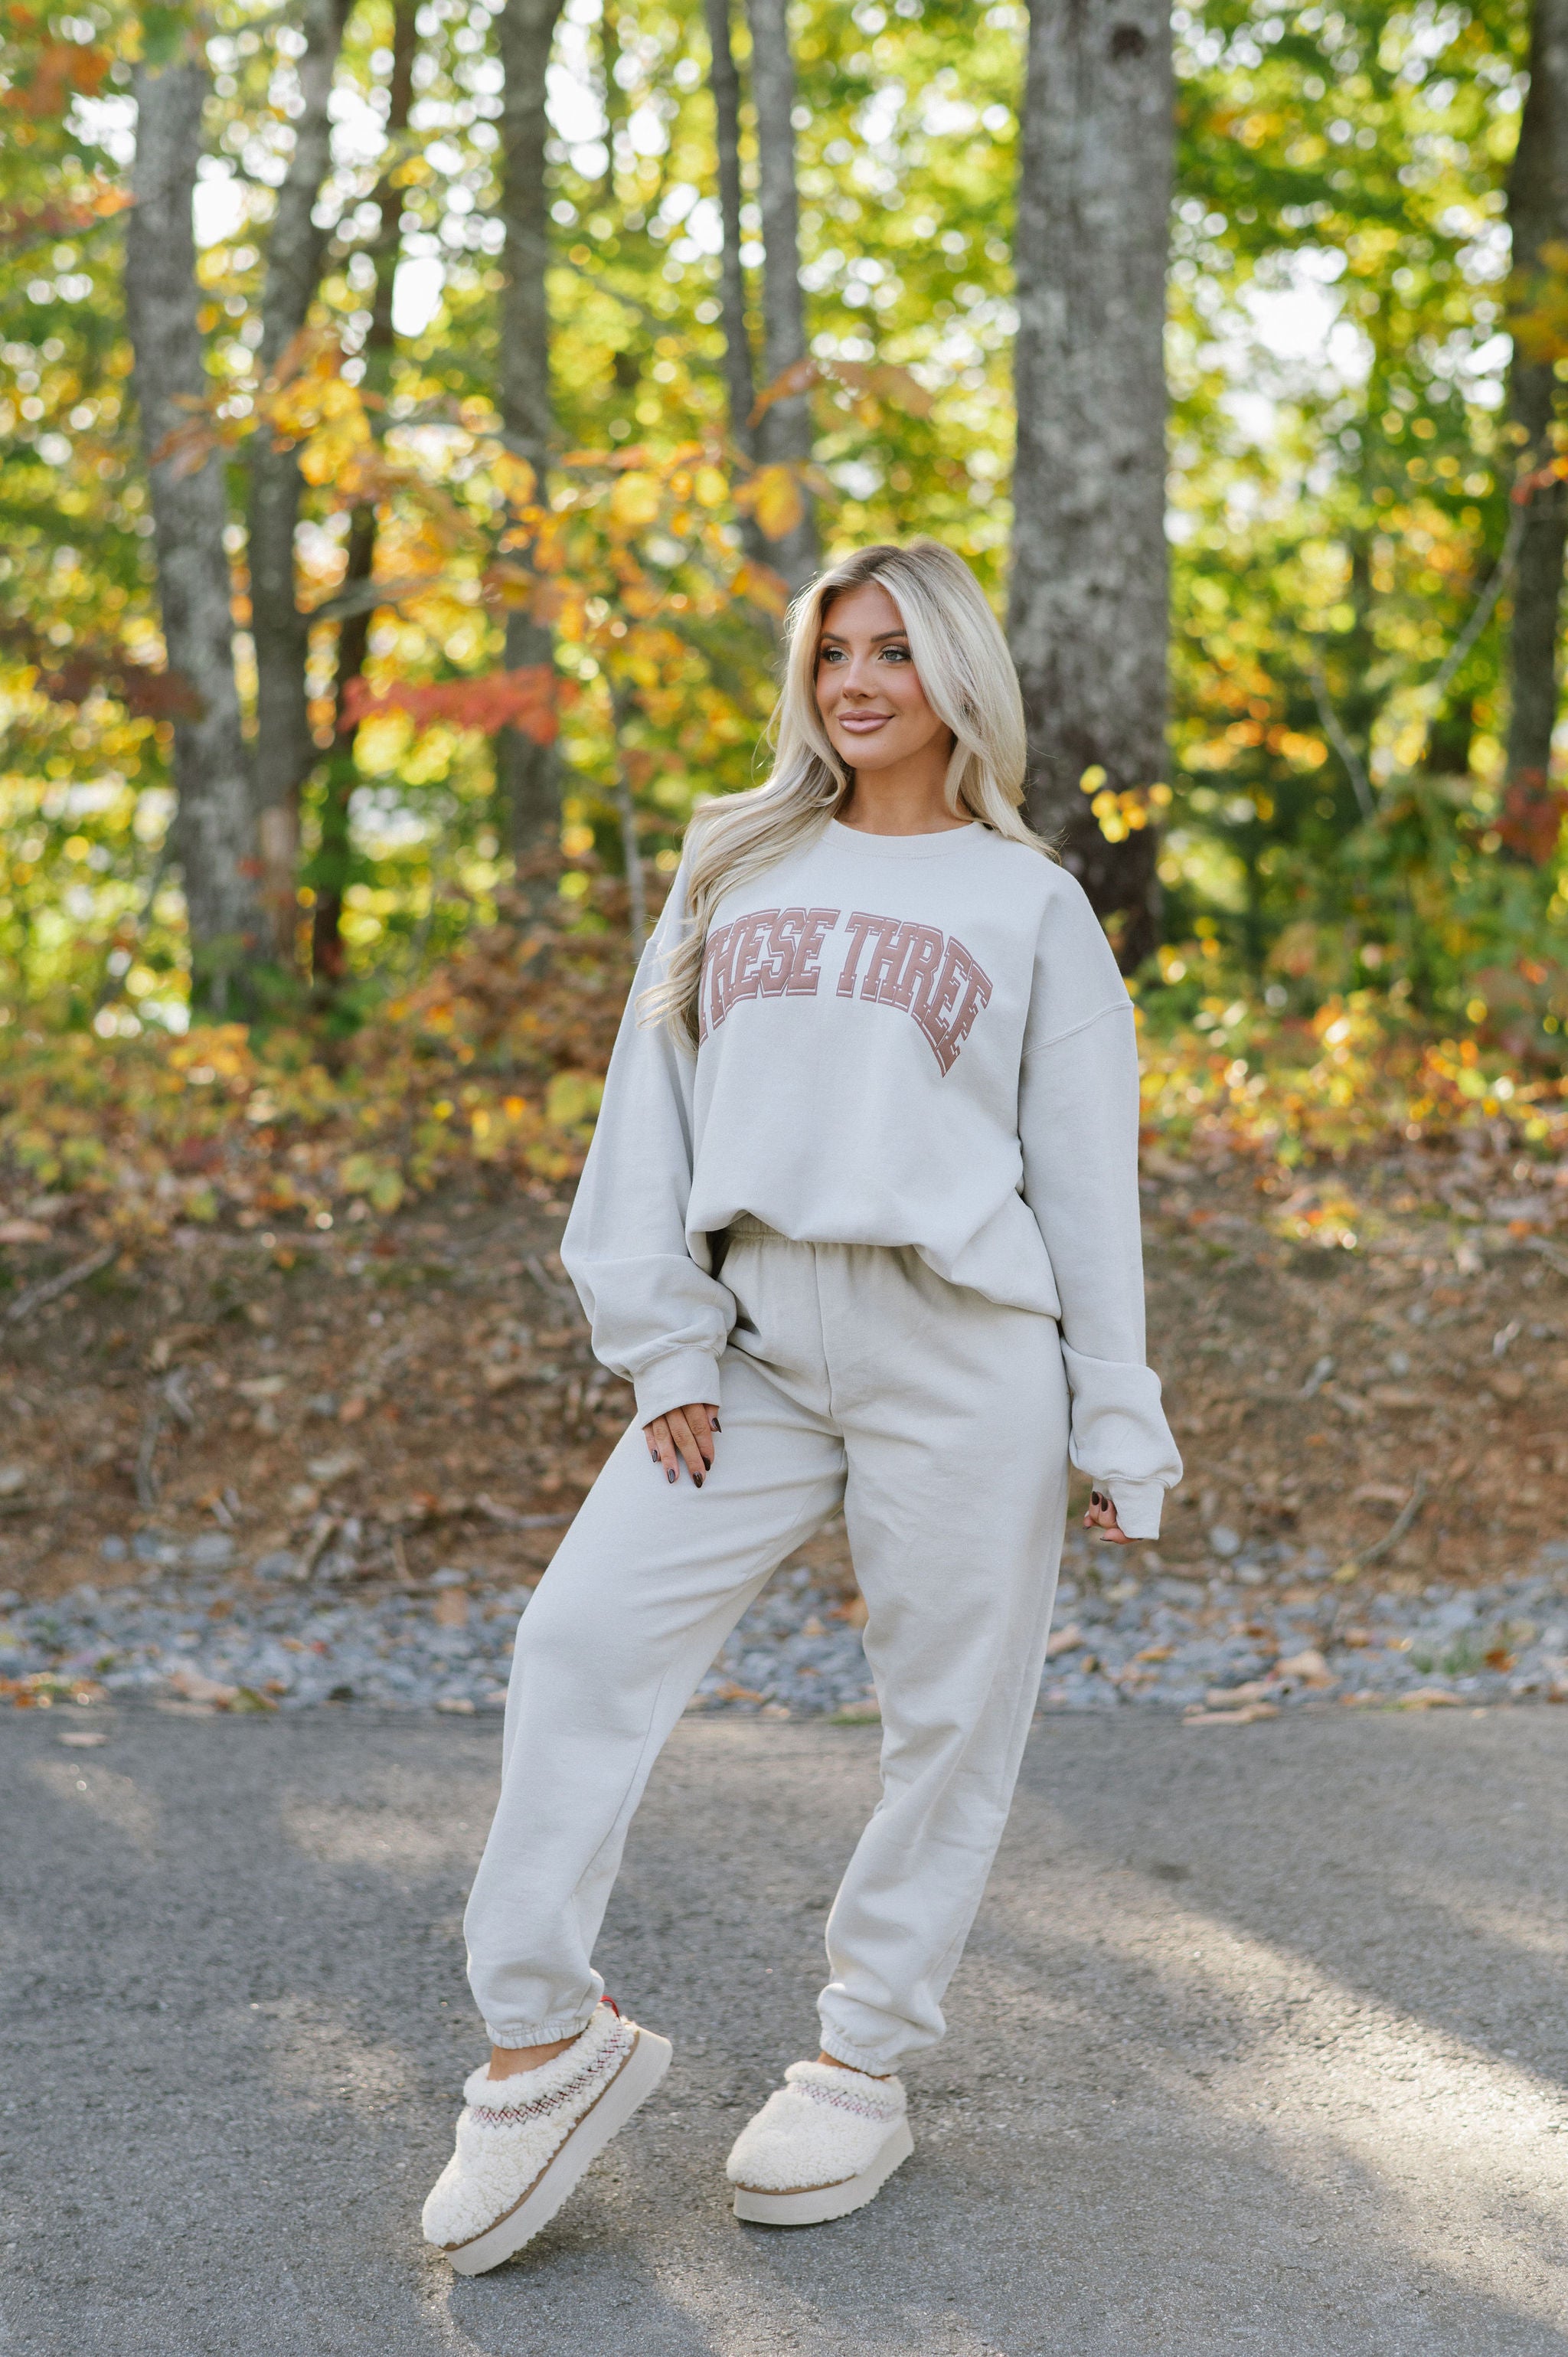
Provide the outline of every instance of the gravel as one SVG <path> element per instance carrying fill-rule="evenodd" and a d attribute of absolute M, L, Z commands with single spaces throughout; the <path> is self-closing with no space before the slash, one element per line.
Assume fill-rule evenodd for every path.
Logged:
<path fill-rule="evenodd" d="M 1133 1705 L 1199 1715 L 1248 1711 L 1254 1717 L 1316 1701 L 1401 1706 L 1568 1700 L 1568 1545 L 1545 1547 L 1531 1570 L 1478 1588 L 1434 1582 L 1416 1593 L 1336 1582 L 1323 1560 L 1277 1546 L 1253 1556 L 1218 1550 L 1210 1571 L 1166 1573 L 1152 1550 L 1129 1562 L 1073 1534 L 1068 1544 L 1040 1703 L 1047 1711 L 1102 1711 Z M 61 1699 L 146 1698 L 189 1709 L 295 1709 L 332 1703 L 469 1713 L 501 1709 L 514 1631 L 532 1591 L 456 1569 L 439 1570 L 426 1585 L 356 1590 L 330 1576 L 302 1579 L 300 1558 L 279 1551 L 246 1564 L 232 1536 L 211 1533 L 182 1546 L 145 1531 L 105 1545 L 106 1557 L 145 1565 L 142 1577 L 102 1591 L 89 1584 L 30 1607 L 0 1594 L 0 1696 L 26 1706 Z M 693 1698 L 691 1710 L 777 1717 L 874 1718 L 876 1706 L 853 1603 L 800 1564 L 786 1566 L 739 1624 Z"/>

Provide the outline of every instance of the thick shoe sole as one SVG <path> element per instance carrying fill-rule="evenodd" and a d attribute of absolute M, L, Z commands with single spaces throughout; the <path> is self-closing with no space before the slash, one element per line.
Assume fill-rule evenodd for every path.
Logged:
<path fill-rule="evenodd" d="M 512 2256 L 552 2221 L 594 2160 L 660 2083 L 673 2055 L 670 2041 L 639 2027 L 631 2054 L 516 2206 L 485 2233 L 467 2243 L 444 2253 L 457 2274 L 472 2277 L 492 2269 Z"/>
<path fill-rule="evenodd" d="M 772 2193 L 743 2186 L 736 2188 L 734 2214 L 742 2221 L 780 2226 L 802 2226 L 824 2222 L 845 2216 L 872 2201 L 888 2177 L 913 2153 L 914 2141 L 907 2120 L 900 2120 L 887 2136 L 871 2164 L 855 2177 L 832 2185 L 783 2193 Z"/>

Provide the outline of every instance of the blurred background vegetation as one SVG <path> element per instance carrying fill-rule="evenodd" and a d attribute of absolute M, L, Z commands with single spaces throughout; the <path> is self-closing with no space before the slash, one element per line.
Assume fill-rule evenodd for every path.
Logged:
<path fill-rule="evenodd" d="M 1154 1114 L 1175 1130 L 1212 1117 L 1290 1152 L 1474 1118 L 1557 1151 L 1568 1059 L 1563 796 L 1553 763 L 1563 533 L 1559 382 L 1568 331 L 1568 14 L 1561 0 L 1194 5 L 1162 11 L 965 0 L 324 0 L 201 12 L 81 0 L 75 15 L 12 6 L 0 45 L 10 133 L 0 160 L 0 997 L 5 1148 L 38 1185 L 93 1185 L 199 1219 L 219 1208 L 199 1143 L 239 1124 L 254 1152 L 225 1161 L 246 1216 L 389 1210 L 459 1141 L 551 1189 L 579 1154 L 632 950 L 697 796 L 748 783 L 772 698 L 779 613 L 817 554 L 929 532 L 962 552 L 1005 612 L 1020 533 L 1042 529 L 1014 479 L 1019 174 L 1064 169 L 1026 62 L 1081 14 L 1101 77 L 1136 73 L 1174 131 L 1151 161 L 1164 276 L 1169 582 L 1148 664 L 1168 663 L 1167 755 L 1155 775 L 1090 743 L 1075 825 L 1147 858 L 1095 888 L 1144 1009 Z M 206 533 L 210 569 L 177 619 L 172 566 Z M 262 566 L 264 499 L 282 499 L 289 573 Z M 1111 268 L 1087 231 L 1084 253 L 1018 256 L 1035 274 Z M 1089 520 L 1108 543 L 1132 526 L 1111 498 Z"/>

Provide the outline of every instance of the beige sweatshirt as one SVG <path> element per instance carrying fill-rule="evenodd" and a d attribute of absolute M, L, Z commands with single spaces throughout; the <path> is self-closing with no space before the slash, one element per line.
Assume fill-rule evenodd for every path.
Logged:
<path fill-rule="evenodd" d="M 599 1121 L 562 1249 L 604 1362 L 634 1383 L 642 1421 L 693 1401 L 718 1401 L 717 1364 L 736 1313 L 732 1296 L 711 1271 L 710 1240 L 745 1212 L 796 1240 L 911 1246 L 943 1277 L 993 1300 L 1058 1319 L 1072 1404 L 1071 1461 L 1110 1490 L 1128 1535 L 1156 1537 L 1163 1494 L 1182 1474 L 1155 1374 L 1146 1367 L 1137 1178 L 1138 1076 L 1133 1011 L 1107 942 L 1080 887 L 1061 866 L 978 825 L 925 836 L 872 836 L 829 821 L 820 836 L 723 900 L 706 939 L 697 1054 L 637 1018 L 637 997 L 658 979 L 684 910 L 682 874 L 644 956 L 613 1057 Z"/>

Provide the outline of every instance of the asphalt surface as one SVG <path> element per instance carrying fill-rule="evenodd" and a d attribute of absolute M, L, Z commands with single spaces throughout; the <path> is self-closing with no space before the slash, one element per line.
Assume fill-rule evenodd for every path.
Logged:
<path fill-rule="evenodd" d="M 0 2350 L 5 2357 L 769 2357 L 832 2351 L 902 2357 L 1208 2357 L 1219 2351 L 1432 2357 L 1568 2352 L 1568 2112 L 1563 1995 L 1568 1932 L 1568 1710 L 1309 1715 L 1196 1730 L 1149 1714 L 1051 1720 L 1036 1728 L 1003 1858 L 950 2004 L 950 2040 L 909 2073 L 918 2153 L 870 2210 L 806 2233 L 737 2227 L 721 2175 L 729 2140 L 790 2059 L 812 2049 L 822 1912 L 875 1788 L 874 1729 L 693 1719 L 678 1729 L 638 1824 L 601 1955 L 624 2006 L 676 2040 L 673 2072 L 542 2238 L 494 2276 L 461 2283 L 419 2241 L 418 2203 L 446 2156 L 461 2080 L 483 2051 L 463 1985 L 459 1912 L 494 1786 L 499 1724 L 315 1714 L 285 1723 L 126 1709 L 0 1717 L 0 1941 L 5 2057 L 0 2104 Z M 76 1724 L 108 1728 L 101 1749 L 60 1742 Z"/>

